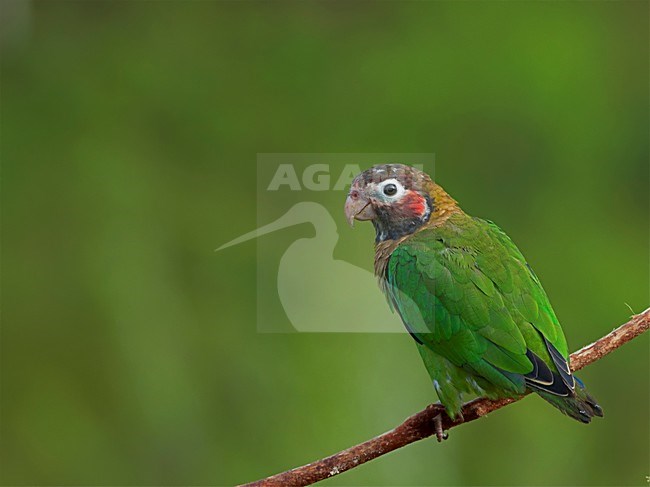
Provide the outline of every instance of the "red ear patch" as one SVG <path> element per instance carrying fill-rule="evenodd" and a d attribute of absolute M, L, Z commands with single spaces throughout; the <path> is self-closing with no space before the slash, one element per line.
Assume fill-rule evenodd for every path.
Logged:
<path fill-rule="evenodd" d="M 408 191 L 406 195 L 402 198 L 402 204 L 405 211 L 406 212 L 416 217 L 421 217 L 425 214 L 427 209 L 427 205 L 426 201 L 424 197 L 418 193 L 414 191 Z"/>

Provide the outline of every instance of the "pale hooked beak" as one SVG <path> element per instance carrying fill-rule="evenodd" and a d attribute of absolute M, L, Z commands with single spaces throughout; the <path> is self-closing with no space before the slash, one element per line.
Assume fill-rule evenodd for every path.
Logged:
<path fill-rule="evenodd" d="M 376 215 L 369 200 L 365 198 L 359 190 L 353 188 L 348 195 L 345 204 L 345 214 L 348 222 L 352 227 L 355 219 L 362 221 L 374 219 Z"/>

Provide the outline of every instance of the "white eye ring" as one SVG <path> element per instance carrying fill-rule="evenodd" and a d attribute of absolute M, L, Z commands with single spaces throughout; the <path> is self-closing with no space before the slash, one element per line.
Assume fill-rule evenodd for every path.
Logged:
<path fill-rule="evenodd" d="M 400 182 L 393 178 L 384 181 L 379 184 L 379 190 L 381 191 L 382 195 L 390 199 L 396 199 L 402 196 L 405 191 L 403 187 Z"/>

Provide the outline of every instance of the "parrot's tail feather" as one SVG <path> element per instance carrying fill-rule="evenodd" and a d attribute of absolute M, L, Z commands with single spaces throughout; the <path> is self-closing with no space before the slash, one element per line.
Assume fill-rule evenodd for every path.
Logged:
<path fill-rule="evenodd" d="M 576 379 L 575 393 L 568 396 L 560 396 L 537 390 L 537 393 L 548 402 L 565 414 L 575 419 L 584 423 L 589 423 L 594 416 L 603 417 L 603 411 L 596 401 L 586 390 L 582 382 Z"/>

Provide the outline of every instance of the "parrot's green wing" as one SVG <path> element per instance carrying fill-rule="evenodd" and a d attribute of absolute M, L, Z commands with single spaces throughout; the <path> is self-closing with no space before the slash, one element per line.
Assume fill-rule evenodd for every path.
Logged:
<path fill-rule="evenodd" d="M 562 330 L 539 281 L 511 240 L 494 224 L 462 214 L 453 215 L 443 226 L 422 230 L 401 243 L 391 254 L 386 270 L 386 292 L 414 338 L 419 342 L 424 359 L 434 362 L 436 354 L 479 380 L 484 390 L 486 383 L 500 394 L 515 394 L 524 392 L 526 386 L 560 396 L 568 396 L 575 386 L 568 364 L 568 349 Z"/>

